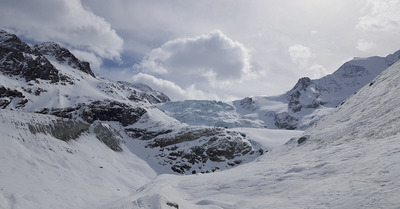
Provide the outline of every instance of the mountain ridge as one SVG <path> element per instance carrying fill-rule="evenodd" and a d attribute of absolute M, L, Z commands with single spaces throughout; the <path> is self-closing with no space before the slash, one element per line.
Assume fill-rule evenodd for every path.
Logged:
<path fill-rule="evenodd" d="M 248 97 L 230 102 L 226 102 L 196 101 L 191 100 L 171 102 L 158 106 L 171 116 L 183 122 L 190 124 L 218 126 L 221 125 L 232 128 L 235 127 L 262 127 L 273 129 L 304 130 L 311 126 L 361 88 L 371 82 L 377 75 L 400 59 L 400 50 L 383 57 L 374 56 L 367 58 L 355 58 L 345 63 L 333 73 L 319 79 L 311 79 L 307 77 L 300 78 L 293 88 L 281 95 L 262 97 L 264 96 Z M 212 120 L 201 118 L 209 115 Z M 220 108 L 221 105 L 226 106 L 225 110 Z M 213 112 L 214 116 L 210 116 L 209 112 Z M 242 121 L 253 121 L 245 123 Z M 186 108 L 190 106 L 191 110 Z"/>
<path fill-rule="evenodd" d="M 1 30 L 0 37 L 0 78 L 2 82 L 0 86 L 0 105 L 2 109 L 35 114 L 52 115 L 71 122 L 58 122 L 48 125 L 30 129 L 31 134 L 45 133 L 54 137 L 68 135 L 61 127 L 79 128 L 81 124 L 84 128 L 76 136 L 87 133 L 92 134 L 115 151 L 124 152 L 131 152 L 148 162 L 157 173 L 172 173 L 187 174 L 218 171 L 231 168 L 240 164 L 250 162 L 263 153 L 260 145 L 239 132 L 222 128 L 199 126 L 190 126 L 175 120 L 156 107 L 156 103 L 170 101 L 166 95 L 140 83 L 114 82 L 94 75 L 88 63 L 78 59 L 67 49 L 55 43 L 47 42 L 30 47 L 14 35 Z M 100 130 L 104 135 L 109 135 L 112 140 L 108 140 L 100 135 L 89 130 Z"/>
<path fill-rule="evenodd" d="M 400 203 L 398 196 L 400 192 L 400 165 L 398 161 L 400 156 L 399 131 L 400 120 L 398 120 L 400 113 L 398 106 L 400 102 L 399 92 L 400 84 L 400 60 L 372 80 L 372 85 L 366 85 L 342 104 L 298 137 L 293 138 L 284 145 L 270 151 L 253 162 L 239 166 L 230 170 L 204 175 L 193 175 L 181 177 L 167 175 L 159 176 L 141 188 L 139 191 L 113 204 L 108 204 L 103 207 L 116 209 L 129 208 L 167 208 L 171 207 L 180 208 L 329 208 L 385 208 L 396 209 Z"/>
<path fill-rule="evenodd" d="M 226 113 L 209 111 L 205 116 L 218 115 L 211 122 L 218 121 L 218 117 L 228 117 L 230 121 L 213 126 L 189 125 L 174 119 L 158 108 L 168 98 L 160 92 L 151 91 L 147 86 L 110 81 L 90 74 L 64 59 L 57 59 L 57 55 L 35 54 L 14 36 L 0 31 L 0 136 L 0 208 L 97 208 L 112 209 L 132 208 L 345 208 L 397 208 L 400 203 L 398 197 L 400 193 L 400 175 L 399 115 L 400 61 L 393 64 L 373 80 L 361 79 L 366 85 L 350 96 L 335 107 L 330 107 L 339 99 L 324 100 L 325 92 L 340 92 L 345 83 L 356 88 L 354 78 L 372 75 L 365 66 L 348 65 L 342 69 L 350 71 L 340 83 L 329 80 L 332 88 L 320 88 L 318 82 L 304 78 L 288 94 L 272 97 L 250 97 L 227 104 L 216 101 L 192 102 L 192 111 L 203 110 L 216 105 Z M 276 130 L 265 132 L 265 128 L 258 127 L 257 131 L 247 132 L 254 125 L 265 125 L 258 115 L 275 118 L 275 113 L 291 112 L 278 116 L 282 123 L 302 112 L 313 126 L 305 131 L 290 131 L 292 139 Z M 259 138 L 266 139 L 274 134 L 280 143 L 272 149 L 266 149 Z M 387 57 L 387 64 L 398 58 L 394 55 Z M 229 129 L 223 126 L 237 126 L 237 120 L 242 127 Z M 316 116 L 327 115 L 314 123 Z M 297 123 L 289 124 L 298 127 L 300 120 L 292 119 Z"/>

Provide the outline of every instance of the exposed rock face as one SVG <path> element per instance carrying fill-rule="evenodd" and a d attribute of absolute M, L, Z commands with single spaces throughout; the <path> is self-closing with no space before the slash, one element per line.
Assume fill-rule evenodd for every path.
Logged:
<path fill-rule="evenodd" d="M 279 129 L 283 129 L 292 130 L 296 129 L 298 120 L 299 120 L 298 118 L 293 116 L 286 112 L 282 112 L 275 115 L 275 124 Z"/>
<path fill-rule="evenodd" d="M 245 98 L 240 101 L 240 105 L 245 109 L 250 111 L 254 111 L 258 108 L 257 107 L 254 100 L 250 97 L 247 97 Z"/>
<path fill-rule="evenodd" d="M 43 109 L 37 112 L 38 113 L 55 115 L 59 117 L 73 119 L 77 119 L 81 118 L 88 123 L 92 123 L 98 120 L 103 121 L 113 121 L 120 122 L 124 126 L 132 125 L 138 121 L 142 115 L 143 115 L 147 112 L 146 109 L 139 107 L 133 107 L 126 104 L 115 101 L 104 100 L 106 101 L 95 101 L 89 104 L 79 104 L 74 107 L 62 108 Z"/>
<path fill-rule="evenodd" d="M 115 130 L 107 124 L 97 122 L 99 123 L 96 123 L 92 124 L 92 131 L 95 133 L 96 137 L 111 149 L 118 152 L 122 151 L 120 144 L 122 140 L 122 138 L 120 134 Z"/>
<path fill-rule="evenodd" d="M 256 151 L 260 146 L 255 146 L 243 135 L 237 132 L 219 128 L 188 126 L 168 116 L 153 104 L 163 103 L 171 100 L 165 95 L 141 83 L 113 82 L 103 78 L 96 78 L 90 68 L 88 63 L 79 60 L 68 50 L 54 43 L 47 42 L 30 47 L 14 35 L 0 30 L 0 79 L 5 81 L 0 85 L 0 108 L 29 114 L 29 118 L 41 118 L 40 124 L 33 119 L 28 123 L 23 124 L 24 128 L 34 134 L 45 134 L 64 141 L 74 140 L 85 134 L 93 136 L 113 150 L 120 152 L 131 151 L 146 161 L 159 173 L 174 173 L 189 174 L 227 169 L 242 163 L 249 162 L 258 157 L 262 153 Z M 235 108 L 220 103 L 221 107 Z"/>
<path fill-rule="evenodd" d="M 38 133 L 49 134 L 53 136 L 58 139 L 65 141 L 73 140 L 79 137 L 83 132 L 87 132 L 90 126 L 89 124 L 77 121 L 69 120 L 58 120 L 53 123 L 47 124 L 28 124 L 29 130 L 34 134 Z"/>
<path fill-rule="evenodd" d="M 52 42 L 43 42 L 45 43 L 38 44 L 33 46 L 33 52 L 40 55 L 47 55 L 53 57 L 60 63 L 65 63 L 72 67 L 88 74 L 94 77 L 96 77 L 90 68 L 90 64 L 89 63 L 85 61 L 81 61 L 74 56 L 68 49 L 64 48 L 57 44 Z"/>
<path fill-rule="evenodd" d="M 22 52 L 31 53 L 31 48 L 25 43 L 20 40 L 16 35 L 12 34 L 0 29 L 0 46 L 1 48 L 12 49 Z"/>
<path fill-rule="evenodd" d="M 286 98 L 288 102 L 288 109 L 295 113 L 300 111 L 304 108 L 314 108 L 314 109 L 326 103 L 319 98 L 321 93 L 320 92 L 325 90 L 322 86 L 316 85 L 310 78 L 306 77 L 302 78 L 300 78 L 294 87 L 289 91 L 285 94 Z"/>
<path fill-rule="evenodd" d="M 104 121 L 117 121 L 121 123 L 121 125 L 126 126 L 131 125 L 137 122 L 140 118 L 143 115 L 147 112 L 144 108 L 138 107 L 135 108 L 126 104 L 113 101 L 95 101 L 88 105 L 84 110 L 82 114 L 83 119 L 88 122 L 93 122 L 97 120 Z"/>
<path fill-rule="evenodd" d="M 28 100 L 24 99 L 25 97 L 22 92 L 21 92 L 17 90 L 12 90 L 3 86 L 0 86 L 0 108 L 3 109 L 7 107 L 10 103 L 14 102 L 16 105 L 16 107 L 23 106 L 27 101 Z"/>
<path fill-rule="evenodd" d="M 14 49 L 5 48 L 0 45 L 0 70 L 7 75 L 11 75 L 15 76 L 19 75 L 24 78 L 28 81 L 33 80 L 39 79 L 48 80 L 54 83 L 59 81 L 58 71 L 46 58 L 41 55 L 35 56 L 30 55 Z"/>
<path fill-rule="evenodd" d="M 32 50 L 27 44 L 23 42 L 15 35 L 7 33 L 6 31 L 0 30 L 0 70 L 6 74 L 14 76 L 20 75 L 28 81 L 39 79 L 52 81 L 50 83 L 56 83 L 60 81 L 60 77 L 59 72 L 45 56 L 53 57 L 55 59 L 60 63 L 66 64 L 72 67 L 88 74 L 94 77 L 94 75 L 90 68 L 89 63 L 78 59 L 68 50 L 55 43 L 47 42 L 40 44 L 34 45 Z M 69 79 L 62 77 L 61 80 L 65 81 Z"/>
<path fill-rule="evenodd" d="M 152 138 L 150 137 L 143 138 L 143 134 L 144 130 L 127 130 L 131 133 L 138 133 L 142 134 L 141 140 L 146 140 L 146 148 L 159 149 L 159 153 L 155 156 L 162 165 L 171 167 L 174 172 L 182 174 L 207 173 L 232 167 L 245 162 L 250 159 L 258 157 L 262 152 L 257 152 L 252 144 L 246 141 L 245 136 L 235 131 L 229 131 L 223 128 L 188 128 L 177 132 L 170 130 L 162 131 L 158 133 L 151 133 Z"/>

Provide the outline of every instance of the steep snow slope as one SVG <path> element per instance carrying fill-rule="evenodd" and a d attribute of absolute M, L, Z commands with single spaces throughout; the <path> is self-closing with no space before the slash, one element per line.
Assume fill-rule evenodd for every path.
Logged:
<path fill-rule="evenodd" d="M 88 63 L 78 59 L 67 49 L 55 43 L 47 42 L 30 47 L 16 36 L 0 30 L 0 108 L 15 111 L 52 115 L 65 119 L 88 124 L 99 130 L 103 130 L 101 123 L 112 128 L 105 133 L 111 137 L 96 137 L 115 151 L 122 151 L 121 144 L 125 143 L 131 152 L 143 159 L 158 173 L 173 173 L 188 174 L 204 172 L 211 172 L 231 168 L 240 164 L 250 162 L 263 153 L 262 146 L 242 133 L 220 127 L 190 126 L 173 119 L 156 107 L 155 103 L 169 101 L 166 95 L 155 91 L 143 84 L 134 84 L 123 82 L 114 82 L 101 78 L 97 78 L 92 72 Z"/>
<path fill-rule="evenodd" d="M 302 137 L 292 139 L 285 145 L 275 149 L 260 157 L 257 161 L 239 166 L 233 169 L 210 174 L 185 176 L 162 175 L 130 196 L 113 203 L 107 204 L 102 208 L 149 208 L 153 209 L 158 208 L 386 208 L 398 208 L 400 204 L 399 196 L 400 192 L 400 145 L 398 141 L 400 137 L 400 108 L 400 62 L 397 62 L 366 86 L 310 129 L 306 131 Z"/>
<path fill-rule="evenodd" d="M 301 78 L 292 89 L 282 95 L 266 97 L 249 97 L 228 103 L 218 101 L 177 101 L 161 104 L 158 106 L 171 116 L 182 122 L 194 125 L 204 125 L 234 127 L 265 127 L 271 129 L 297 129 L 304 130 L 309 127 L 331 111 L 342 102 L 361 88 L 369 83 L 380 73 L 395 62 L 400 59 L 400 50 L 390 55 L 383 57 L 356 58 L 343 64 L 339 69 L 332 74 L 324 77 L 320 79 L 312 80 L 308 78 Z"/>
<path fill-rule="evenodd" d="M 66 122 L 71 121 L 53 116 L 4 110 L 0 110 L 0 193 L 0 209 L 17 208 L 80 208 L 97 205 L 115 200 L 131 193 L 156 176 L 155 172 L 140 158 L 128 151 L 120 152 L 115 152 L 97 139 L 94 132 L 83 132 L 66 141 L 55 138 L 61 133 L 61 129 L 51 131 L 45 127 L 55 127 L 58 121 Z M 67 132 L 71 133 L 74 129 L 65 127 Z M 123 150 L 128 150 L 122 143 Z"/>

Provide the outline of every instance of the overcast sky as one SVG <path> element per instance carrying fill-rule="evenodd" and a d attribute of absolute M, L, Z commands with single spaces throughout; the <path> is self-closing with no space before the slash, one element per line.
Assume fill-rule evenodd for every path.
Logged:
<path fill-rule="evenodd" d="M 290 89 L 300 77 L 319 78 L 336 70 L 340 65 L 354 57 L 385 56 L 400 49 L 400 0 L 208 0 L 31 0 L 0 0 L 0 28 L 13 32 L 29 42 L 54 41 L 68 48 L 81 59 L 89 61 L 95 73 L 113 80 L 139 81 L 165 93 L 174 100 L 191 99 L 209 99 L 230 100 L 248 96 L 281 94 Z"/>

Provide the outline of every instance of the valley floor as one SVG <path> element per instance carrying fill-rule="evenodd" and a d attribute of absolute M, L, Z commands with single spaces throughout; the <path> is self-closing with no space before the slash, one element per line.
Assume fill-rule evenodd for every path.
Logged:
<path fill-rule="evenodd" d="M 374 140 L 359 139 L 345 143 L 331 143 L 323 146 L 315 145 L 297 145 L 297 142 L 276 149 L 264 155 L 254 162 L 243 165 L 233 169 L 215 173 L 185 176 L 165 175 L 160 176 L 130 196 L 104 207 L 117 209 L 124 208 L 174 208 L 170 205 L 179 205 L 180 208 L 319 208 L 398 208 L 400 204 L 398 197 L 400 193 L 400 146 L 397 142 L 398 136 Z M 386 146 L 390 143 L 394 146 Z"/>
<path fill-rule="evenodd" d="M 55 116 L 1 110 L 0 119 L 0 168 L 0 208 L 8 209 L 15 208 L 21 209 L 30 208 L 98 208 L 105 204 L 104 208 L 111 208 L 129 202 L 130 195 L 140 195 L 149 188 L 153 190 L 160 191 L 159 196 L 151 197 L 151 205 L 163 200 L 164 195 L 179 195 L 170 200 L 181 203 L 180 194 L 191 194 L 190 192 L 183 190 L 186 186 L 175 185 L 171 182 L 186 181 L 193 178 L 193 182 L 206 181 L 200 184 L 208 185 L 212 184 L 215 174 L 185 176 L 179 175 L 163 175 L 157 176 L 157 172 L 150 168 L 147 163 L 135 155 L 123 144 L 124 152 L 115 152 L 110 149 L 91 134 L 83 134 L 75 140 L 66 142 L 55 138 L 49 134 L 40 133 L 32 134 L 30 128 L 36 124 L 51 124 L 51 120 L 58 120 Z M 246 128 L 237 128 L 235 130 L 247 135 L 251 139 L 259 143 L 266 151 L 281 146 L 290 138 L 300 136 L 304 131 L 292 131 Z M 234 173 L 236 168 L 231 171 L 224 171 L 217 174 Z M 141 207 L 159 208 L 159 206 L 147 206 L 136 203 Z M 199 190 L 208 189 L 207 186 L 198 188 Z M 161 208 L 170 208 L 164 204 Z M 162 189 L 171 187 L 170 191 Z M 187 184 L 188 188 L 194 185 Z M 137 206 L 125 206 L 128 208 Z M 129 197 L 125 202 L 124 198 Z M 198 195 L 196 191 L 193 195 Z"/>

